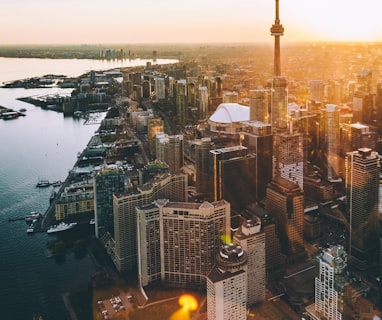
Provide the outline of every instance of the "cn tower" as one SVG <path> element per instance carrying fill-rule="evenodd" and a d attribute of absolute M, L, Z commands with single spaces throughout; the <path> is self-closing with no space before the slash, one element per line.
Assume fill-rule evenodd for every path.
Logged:
<path fill-rule="evenodd" d="M 276 15 L 275 22 L 272 26 L 270 30 L 271 31 L 271 35 L 275 37 L 274 50 L 274 76 L 279 76 L 281 75 L 280 60 L 280 36 L 282 36 L 284 32 L 284 28 L 281 23 L 280 25 L 279 12 L 279 0 L 275 0 L 276 3 L 275 14 Z"/>

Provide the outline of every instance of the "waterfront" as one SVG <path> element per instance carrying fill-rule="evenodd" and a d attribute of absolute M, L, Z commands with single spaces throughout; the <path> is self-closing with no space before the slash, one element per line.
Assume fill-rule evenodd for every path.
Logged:
<path fill-rule="evenodd" d="M 69 320 L 61 295 L 67 292 L 85 288 L 95 270 L 95 266 L 89 256 L 76 257 L 73 253 L 67 253 L 64 260 L 47 259 L 44 252 L 47 242 L 53 237 L 43 233 L 26 234 L 27 224 L 24 220 L 7 221 L 11 218 L 23 217 L 36 210 L 44 213 L 48 206 L 52 187 L 40 188 L 35 187 L 39 179 L 64 180 L 76 161 L 77 153 L 83 150 L 90 138 L 98 128 L 98 124 L 90 125 L 83 125 L 83 120 L 63 117 L 61 113 L 51 112 L 17 100 L 16 98 L 55 92 L 62 93 L 70 93 L 70 90 L 50 89 L 0 89 L 0 104 L 15 110 L 26 108 L 26 116 L 8 121 L 0 120 L 0 239 L 1 243 L 0 252 L 1 259 L 0 266 L 0 310 L 2 319 L 17 320 L 32 319 L 34 315 L 42 315 L 44 320 Z M 72 63 L 66 60 L 61 70 L 45 70 L 37 64 L 31 66 L 27 59 L 18 59 L 0 58 L 1 82 L 52 73 L 66 74 L 67 68 Z M 70 75 L 79 75 L 88 68 L 86 60 L 84 64 Z M 55 61 L 44 60 L 42 64 L 54 65 Z M 17 77 L 14 69 L 17 64 Z M 11 59 L 11 63 L 4 62 Z"/>

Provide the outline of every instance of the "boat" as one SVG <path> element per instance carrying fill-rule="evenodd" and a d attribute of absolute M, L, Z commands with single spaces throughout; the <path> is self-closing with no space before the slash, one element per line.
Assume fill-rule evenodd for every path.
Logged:
<path fill-rule="evenodd" d="M 51 185 L 51 184 L 48 180 L 42 179 L 41 181 L 40 179 L 36 185 L 36 187 L 42 188 L 43 187 L 47 187 Z"/>
<path fill-rule="evenodd" d="M 52 182 L 52 186 L 57 187 L 61 186 L 62 182 L 61 180 L 56 180 Z"/>
<path fill-rule="evenodd" d="M 33 233 L 34 231 L 34 225 L 30 225 L 27 229 L 27 233 Z"/>
<path fill-rule="evenodd" d="M 56 225 L 52 225 L 47 231 L 48 234 L 65 231 L 73 228 L 78 224 L 75 222 L 70 223 L 60 222 L 60 223 Z"/>
<path fill-rule="evenodd" d="M 89 222 L 90 225 L 95 225 L 95 220 L 93 217 Z"/>
<path fill-rule="evenodd" d="M 28 223 L 28 221 L 39 220 L 37 219 L 41 218 L 41 213 L 40 213 L 37 211 L 33 211 L 29 214 L 31 215 L 26 216 L 25 219 Z"/>

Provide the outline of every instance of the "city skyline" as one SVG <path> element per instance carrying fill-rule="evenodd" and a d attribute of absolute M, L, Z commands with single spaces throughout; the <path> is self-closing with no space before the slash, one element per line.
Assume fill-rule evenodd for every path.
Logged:
<path fill-rule="evenodd" d="M 270 42 L 270 28 L 275 16 L 274 1 L 254 1 L 244 0 L 233 4 L 228 0 L 202 2 L 198 0 L 191 2 L 177 2 L 173 0 L 167 0 L 160 2 L 153 2 L 145 0 L 132 4 L 118 0 L 113 0 L 106 3 L 98 0 L 77 2 L 70 0 L 64 2 L 40 0 L 20 0 L 14 1 L 4 0 L 0 6 L 2 14 L 0 36 L 3 45 L 20 44 L 101 44 L 134 43 L 208 43 L 253 42 Z M 285 28 L 285 35 L 281 42 L 314 41 L 379 41 L 382 34 L 382 22 L 378 17 L 378 10 L 371 10 L 378 5 L 377 0 L 364 0 L 361 7 L 357 3 L 344 0 L 331 1 L 325 0 L 315 2 L 299 0 L 280 0 L 280 20 Z"/>

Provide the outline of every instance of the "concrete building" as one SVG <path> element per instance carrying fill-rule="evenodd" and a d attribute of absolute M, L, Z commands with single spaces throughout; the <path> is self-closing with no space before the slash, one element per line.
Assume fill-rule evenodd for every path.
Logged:
<path fill-rule="evenodd" d="M 164 78 L 156 77 L 154 80 L 154 89 L 156 97 L 156 99 L 161 100 L 165 99 L 166 97 L 166 91 L 165 80 Z"/>
<path fill-rule="evenodd" d="M 196 184 L 196 192 L 199 193 L 209 195 L 207 194 L 212 194 L 212 180 L 208 177 L 210 177 L 210 172 L 209 159 L 212 141 L 211 142 L 211 138 L 203 138 L 195 144 L 195 169 L 196 178 L 195 176 Z"/>
<path fill-rule="evenodd" d="M 323 250 L 317 258 L 319 265 L 318 275 L 315 279 L 315 301 L 314 306 L 312 305 L 307 307 L 307 311 L 310 319 L 318 320 L 322 319 L 335 320 L 350 319 L 345 316 L 348 315 L 346 311 L 347 283 L 345 278 L 345 274 L 347 267 L 347 254 L 342 246 L 338 245 L 339 246 L 332 246 Z"/>
<path fill-rule="evenodd" d="M 156 135 L 159 133 L 163 133 L 164 131 L 164 123 L 163 119 L 155 117 L 147 119 L 147 137 L 149 149 L 151 154 L 154 155 L 156 154 Z"/>
<path fill-rule="evenodd" d="M 366 268 L 378 253 L 379 234 L 378 223 L 379 191 L 380 159 L 377 152 L 373 151 L 369 148 L 361 148 L 356 151 L 347 153 L 345 161 L 345 178 L 347 213 L 349 224 L 350 247 L 348 252 L 352 259 L 351 262 L 361 268 Z"/>
<path fill-rule="evenodd" d="M 105 233 L 109 233 L 111 237 L 114 237 L 114 226 L 113 203 L 113 195 L 116 193 L 120 193 L 125 191 L 125 175 L 121 168 L 117 168 L 107 167 L 97 172 L 93 180 L 94 184 L 93 189 L 94 189 L 95 229 L 95 236 L 100 239 Z"/>
<path fill-rule="evenodd" d="M 176 100 L 177 120 L 178 124 L 179 124 L 183 125 L 187 123 L 188 118 L 188 114 L 187 93 L 187 81 L 184 79 L 180 80 L 178 80 L 176 84 Z"/>
<path fill-rule="evenodd" d="M 187 175 L 179 174 L 177 175 L 163 174 L 158 176 L 150 183 L 140 186 L 131 192 L 114 194 L 113 199 L 114 227 L 114 239 L 115 247 L 112 255 L 115 259 L 113 260 L 119 272 L 124 272 L 136 269 L 137 265 L 137 222 L 136 207 L 149 204 L 155 200 L 165 198 L 174 201 L 187 201 Z"/>
<path fill-rule="evenodd" d="M 170 135 L 159 133 L 156 137 L 156 150 L 157 160 L 162 161 L 168 164 L 170 173 L 178 173 L 184 164 L 184 150 L 183 135 Z"/>
<path fill-rule="evenodd" d="M 323 102 L 324 100 L 324 88 L 323 81 L 321 80 L 310 80 L 309 83 L 309 88 L 310 100 L 312 100 L 316 102 Z"/>
<path fill-rule="evenodd" d="M 234 234 L 234 243 L 240 245 L 247 254 L 248 259 L 247 266 L 247 305 L 249 306 L 263 302 L 265 299 L 266 273 L 266 265 L 265 252 L 266 248 L 265 233 L 262 227 L 260 218 L 256 218 L 244 221 L 239 228 Z"/>
<path fill-rule="evenodd" d="M 269 89 L 260 88 L 262 89 L 249 90 L 250 98 L 250 121 L 259 121 L 265 123 L 269 123 L 269 118 L 270 114 L 269 113 L 270 109 L 271 97 L 271 93 Z"/>
<path fill-rule="evenodd" d="M 241 247 L 233 244 L 229 244 L 222 247 L 220 252 L 217 256 L 216 266 L 212 269 L 207 278 L 207 320 L 247 320 L 247 277 L 246 273 L 247 265 L 247 255 Z"/>
<path fill-rule="evenodd" d="M 158 200 L 149 205 L 138 207 L 137 212 L 139 277 L 142 287 L 160 278 L 163 283 L 188 287 L 204 287 L 207 275 L 215 264 L 215 258 L 221 246 L 221 239 L 230 232 L 230 205 L 227 201 L 197 203 L 171 202 L 167 200 Z"/>
<path fill-rule="evenodd" d="M 303 136 L 299 133 L 287 132 L 285 133 L 279 133 L 274 135 L 273 166 L 273 177 L 279 176 L 292 182 L 296 184 L 303 190 L 304 159 L 304 149 Z"/>
<path fill-rule="evenodd" d="M 278 235 L 279 235 L 281 246 L 282 253 L 289 255 L 302 254 L 304 251 L 303 235 L 304 213 L 304 194 L 297 184 L 291 182 L 281 177 L 277 177 L 272 180 L 267 189 L 265 209 L 273 213 L 276 221 Z"/>

